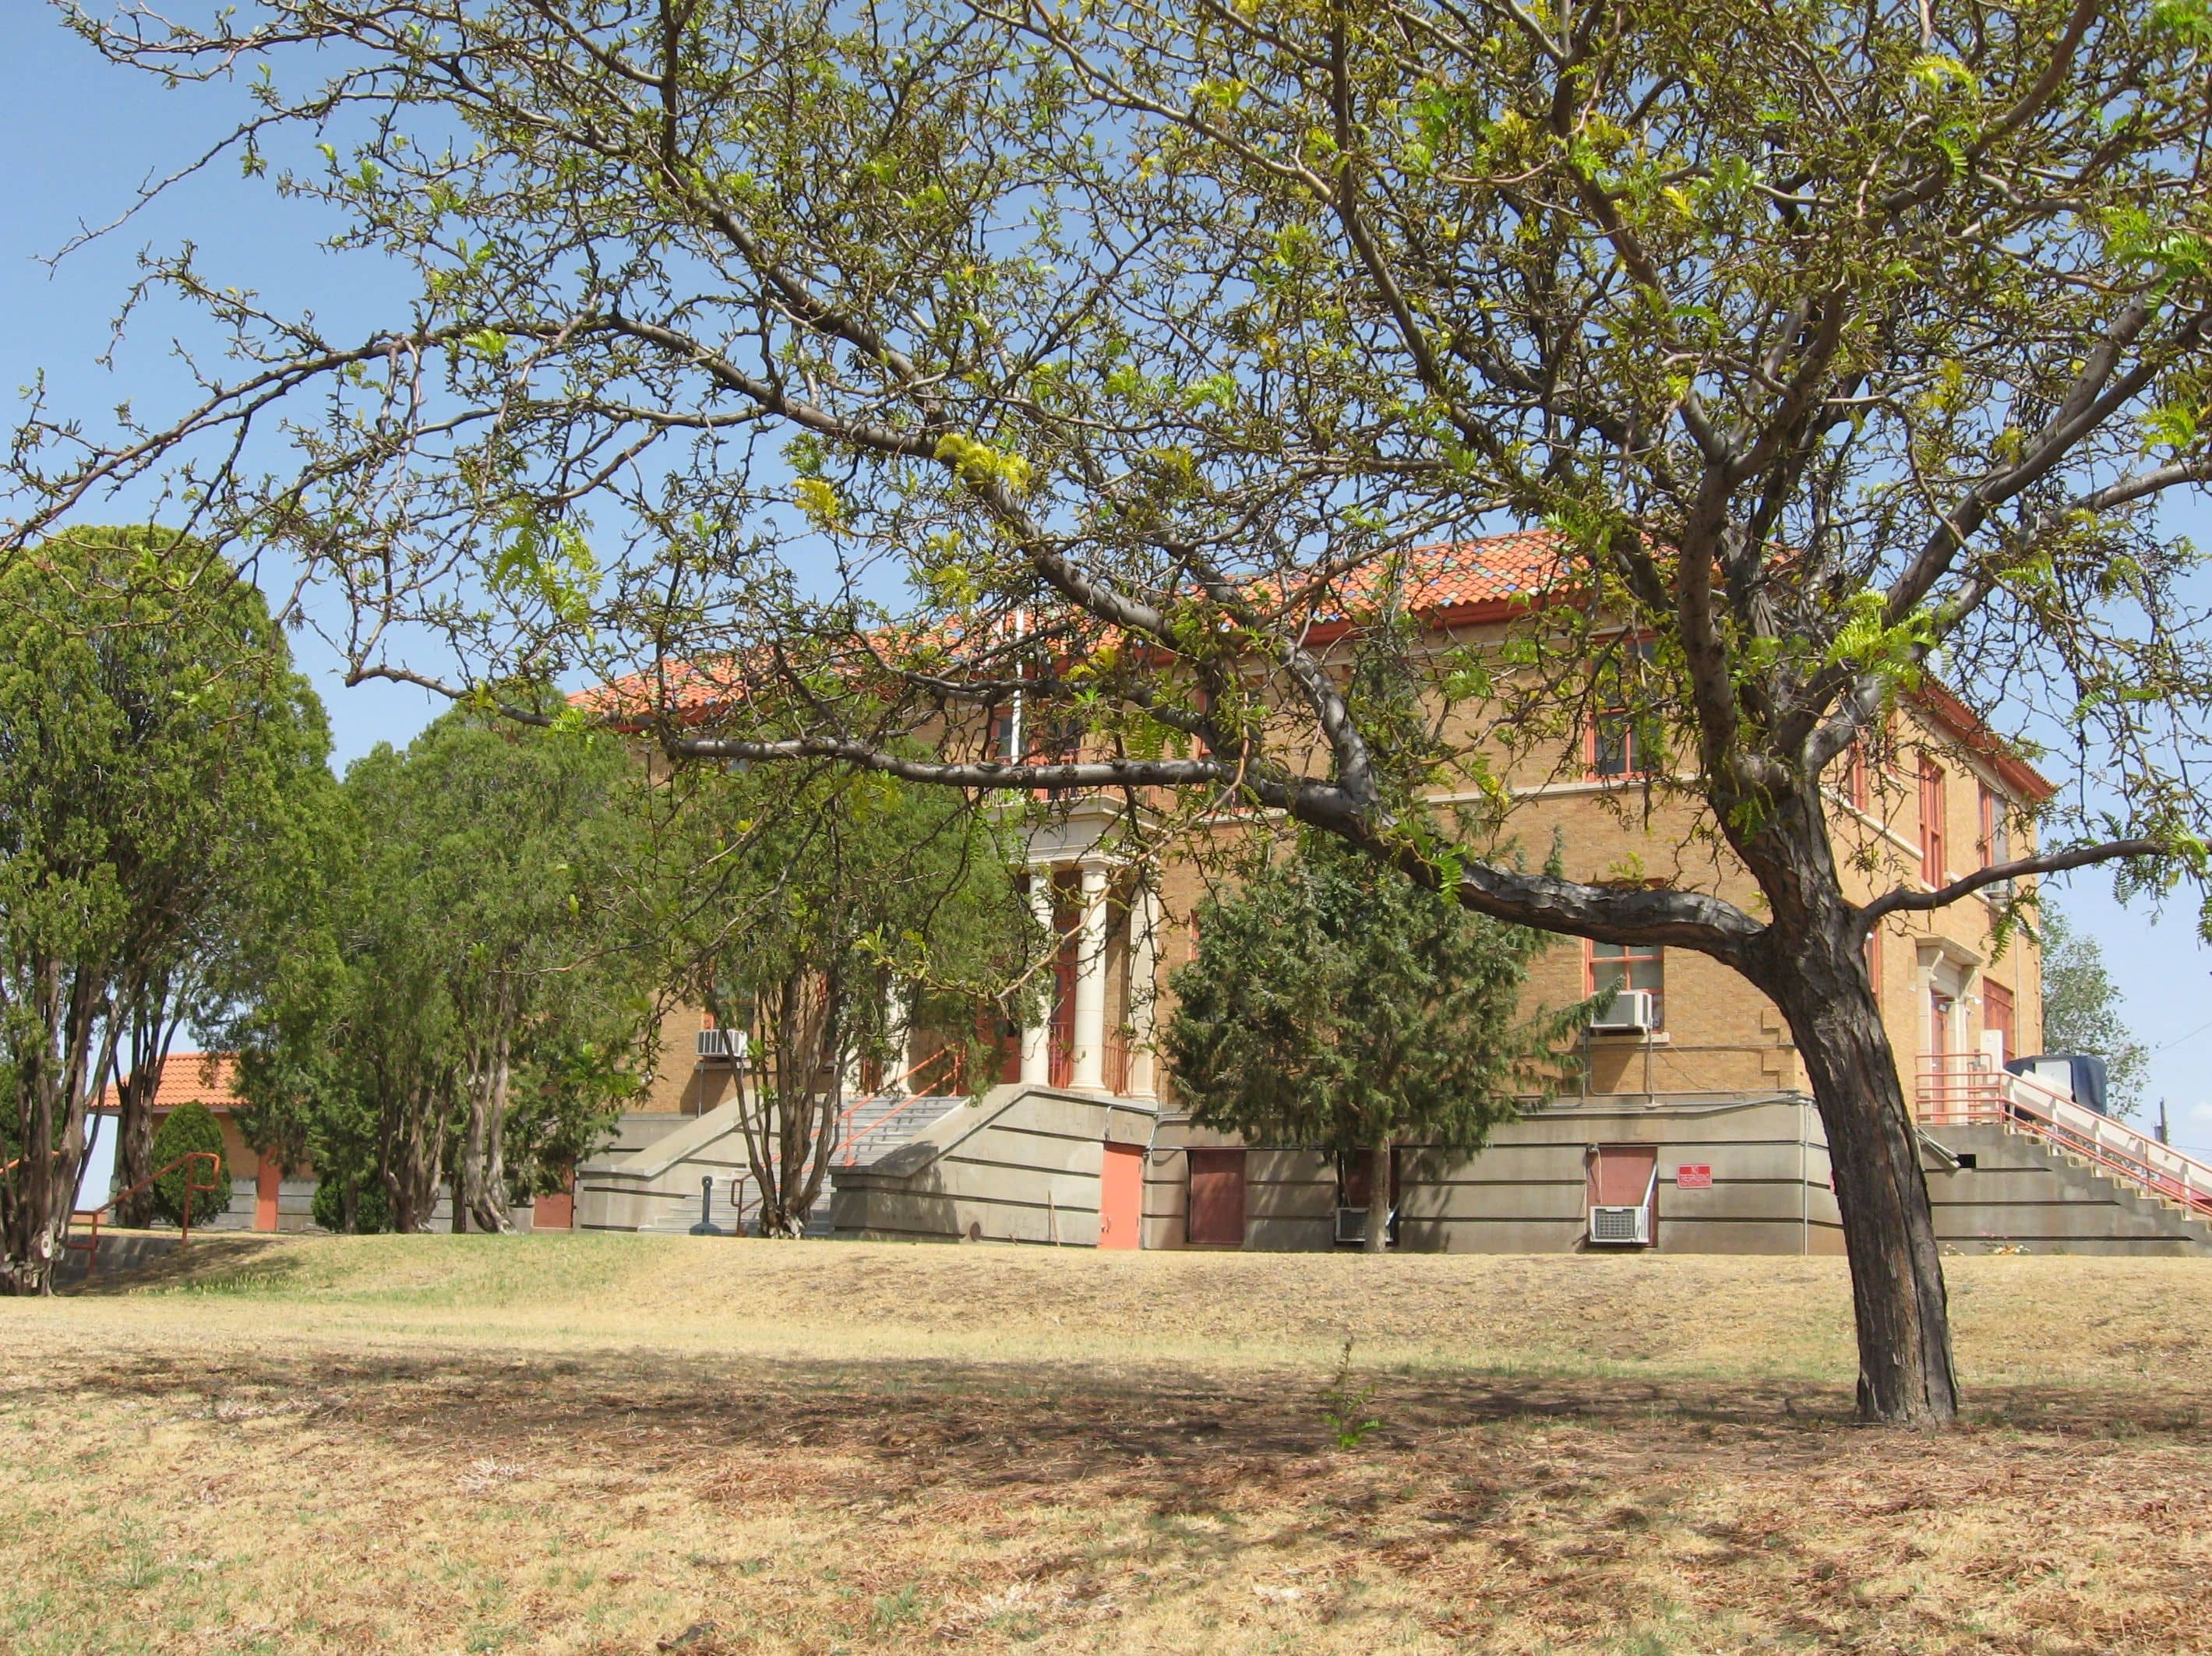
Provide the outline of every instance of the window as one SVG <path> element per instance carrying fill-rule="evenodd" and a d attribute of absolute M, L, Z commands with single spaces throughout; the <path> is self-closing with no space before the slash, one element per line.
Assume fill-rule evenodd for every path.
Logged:
<path fill-rule="evenodd" d="M 1931 887 L 1942 885 L 1946 864 L 1945 826 L 1947 812 L 1946 780 L 1942 767 L 1934 755 L 1923 752 L 1920 756 L 1919 795 L 1921 825 L 1922 877 Z"/>
<path fill-rule="evenodd" d="M 1878 1001 L 1881 994 L 1883 986 L 1881 937 L 1879 925 L 1870 931 L 1864 945 L 1865 966 L 1871 991 Z"/>
<path fill-rule="evenodd" d="M 1600 1145 L 1594 1147 L 1587 1162 L 1585 1200 L 1587 1207 L 1644 1207 L 1647 1212 L 1646 1232 L 1650 1245 L 1657 1242 L 1656 1176 L 1657 1147 L 1647 1145 Z"/>
<path fill-rule="evenodd" d="M 1656 652 L 1654 640 L 1621 640 L 1599 661 L 1593 676 L 1593 714 L 1587 758 L 1591 775 L 1600 779 L 1625 778 L 1644 773 L 1650 766 L 1649 715 L 1637 707 L 1634 692 Z"/>
<path fill-rule="evenodd" d="M 1863 741 L 1854 741 L 1849 750 L 1846 788 L 1848 800 L 1851 806 L 1863 812 L 1869 809 L 1870 799 L 1870 780 L 1867 752 Z"/>
<path fill-rule="evenodd" d="M 995 706 L 991 712 L 991 725 L 987 757 L 990 761 L 1012 765 L 1024 762 L 1024 709 L 1018 695 L 1014 700 Z"/>
<path fill-rule="evenodd" d="M 2009 834 L 2006 803 L 2002 796 L 1985 786 L 1980 789 L 1979 799 L 1981 864 L 1986 867 L 2010 860 Z"/>
<path fill-rule="evenodd" d="M 1663 949 L 1655 946 L 1592 943 L 1588 945 L 1586 965 L 1588 992 L 1594 995 L 1610 989 L 1625 991 L 1639 990 L 1649 992 L 1652 997 L 1654 1028 L 1664 1028 L 1664 972 Z"/>
<path fill-rule="evenodd" d="M 1997 1036 L 2001 1063 L 2008 1062 L 2014 1055 L 2014 1002 L 2012 991 L 2005 986 L 1985 981 L 1983 986 L 1984 1023 L 1984 1030 Z"/>

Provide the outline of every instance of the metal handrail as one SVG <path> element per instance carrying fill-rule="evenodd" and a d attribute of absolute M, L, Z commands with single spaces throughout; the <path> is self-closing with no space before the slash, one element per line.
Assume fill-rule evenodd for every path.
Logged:
<path fill-rule="evenodd" d="M 1929 1054 L 1920 1060 L 1917 1091 L 1920 1121 L 1929 1125 L 1996 1124 L 2026 1132 L 2198 1216 L 2212 1221 L 2212 1165 L 2189 1156 L 2123 1122 L 2097 1112 L 2028 1077 L 2017 1076 L 1995 1065 L 1985 1052 Z"/>
<path fill-rule="evenodd" d="M 157 1180 L 179 1168 L 185 1169 L 185 1189 L 180 1219 L 179 1247 L 188 1246 L 191 1230 L 192 1197 L 199 1193 L 213 1193 L 221 1188 L 216 1176 L 221 1161 L 216 1151 L 198 1150 L 187 1152 L 92 1210 L 74 1210 L 70 1216 L 70 1226 L 88 1221 L 89 1233 L 82 1241 L 76 1239 L 65 1230 L 63 1245 L 65 1251 L 84 1252 L 88 1256 L 87 1281 L 96 1274 L 99 1232 L 102 1216 L 124 1200 L 149 1188 Z M 204 1162 L 207 1182 L 202 1183 L 192 1176 L 195 1165 Z"/>
<path fill-rule="evenodd" d="M 958 1048 L 945 1048 L 917 1064 L 874 1093 L 863 1095 L 842 1113 L 833 1128 L 832 1156 L 842 1152 L 842 1166 L 856 1165 L 858 1143 L 863 1138 L 912 1107 L 926 1095 L 920 1088 L 910 1087 L 906 1099 L 880 1116 L 860 1132 L 847 1134 L 845 1131 L 853 1116 L 865 1106 L 890 1095 L 891 1083 L 911 1081 L 915 1077 L 943 1060 L 958 1057 Z"/>

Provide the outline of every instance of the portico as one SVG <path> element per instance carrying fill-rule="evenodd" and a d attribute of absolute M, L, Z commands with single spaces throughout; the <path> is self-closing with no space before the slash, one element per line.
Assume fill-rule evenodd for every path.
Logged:
<path fill-rule="evenodd" d="M 1106 835 L 1121 820 L 1119 807 L 1106 800 L 1080 800 L 1031 836 L 1027 858 L 1031 907 L 1039 924 L 1061 937 L 1042 1011 L 1022 1034 L 1019 1077 L 1023 1082 L 1148 1099 L 1156 1093 L 1156 1069 L 1152 1044 L 1161 913 L 1158 895 L 1136 865 L 1107 848 Z"/>

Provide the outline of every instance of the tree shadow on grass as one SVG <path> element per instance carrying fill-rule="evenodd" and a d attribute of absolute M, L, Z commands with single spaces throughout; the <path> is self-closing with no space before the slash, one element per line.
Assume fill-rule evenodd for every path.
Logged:
<path fill-rule="evenodd" d="M 299 1257 L 280 1247 L 286 1238 L 256 1233 L 216 1232 L 197 1234 L 181 1247 L 177 1234 L 155 1232 L 103 1235 L 100 1268 L 88 1278 L 80 1272 L 68 1291 L 76 1296 L 118 1296 L 148 1291 L 185 1291 L 215 1295 L 264 1291 L 296 1279 L 302 1266 Z"/>
<path fill-rule="evenodd" d="M 1974 1420 L 1940 1438 L 1854 1429 L 1841 1387 L 1515 1375 L 1376 1375 L 1369 1414 L 1382 1422 L 1356 1450 L 1340 1451 L 1322 1412 L 1330 1371 L 1089 1368 L 1070 1364 L 684 1356 L 652 1349 L 556 1352 L 433 1344 L 347 1349 L 319 1336 L 295 1344 L 168 1351 L 139 1340 L 62 1350 L 38 1359 L 43 1382 L 99 1407 L 127 1398 L 157 1421 L 188 1425 L 289 1418 L 373 1474 L 404 1461 L 434 1484 L 466 1489 L 472 1471 L 568 1480 L 534 1498 L 621 1512 L 633 1498 L 683 1495 L 710 1507 L 803 1511 L 884 1536 L 881 1567 L 948 1604 L 1024 1583 L 1073 1626 L 1102 1592 L 1204 1593 L 1299 1559 L 1304 1604 L 1333 1617 L 1395 1614 L 1328 1584 L 1379 1570 L 1417 1586 L 1443 1632 L 1470 1638 L 1501 1611 L 1540 1611 L 1546 1627 L 1595 1639 L 1629 1612 L 1657 1614 L 1685 1592 L 1840 1648 L 1877 1629 L 1881 1604 L 1852 1597 L 1853 1580 L 1910 1557 L 1933 1524 L 1982 1511 L 1954 1570 L 2008 1581 L 2021 1511 L 2063 1530 L 2091 1462 L 2108 1488 L 2154 1481 L 2185 1504 L 2212 1499 L 2212 1438 L 2198 1394 L 2023 1388 L 1976 1392 Z M 2170 1574 L 2185 1562 L 2171 1533 L 2135 1528 L 2130 1554 Z M 2103 1617 L 2092 1580 L 2066 1614 Z"/>
<path fill-rule="evenodd" d="M 357 1353 L 313 1344 L 301 1349 L 199 1352 L 188 1360 L 144 1348 L 123 1350 L 75 1378 L 78 1386 L 179 1404 L 240 1389 L 325 1397 L 349 1428 L 392 1436 L 416 1453 L 475 1456 L 546 1435 L 650 1477 L 683 1473 L 736 1450 L 754 1457 L 799 1452 L 852 1480 L 854 1494 L 904 1499 L 938 1487 L 1044 1495 L 1079 1482 L 1103 1493 L 1139 1495 L 1166 1513 L 1201 1509 L 1213 1491 L 1304 1476 L 1317 1464 L 1423 1459 L 1472 1441 L 1510 1447 L 1517 1434 L 1568 1428 L 1611 1441 L 1639 1462 L 1680 1457 L 1710 1469 L 1748 1459 L 1771 1467 L 1826 1461 L 1843 1442 L 1891 1446 L 1905 1455 L 1996 1431 L 2120 1440 L 2146 1435 L 2212 1445 L 2206 1398 L 2184 1392 L 2016 1387 L 1977 1392 L 1962 1432 L 1936 1440 L 1853 1428 L 1844 1389 L 1793 1384 L 1475 1375 L 1375 1377 L 1369 1412 L 1381 1422 L 1356 1451 L 1340 1451 L 1323 1416 L 1329 1373 L 1285 1370 L 1147 1375 L 1041 1363 L 701 1358 L 630 1350 L 574 1355 L 390 1348 Z M 201 1274 L 201 1289 L 284 1266 L 240 1250 L 229 1276 Z"/>

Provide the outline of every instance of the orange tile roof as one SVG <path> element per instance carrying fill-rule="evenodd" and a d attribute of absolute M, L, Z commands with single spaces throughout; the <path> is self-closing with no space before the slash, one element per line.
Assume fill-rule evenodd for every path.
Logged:
<path fill-rule="evenodd" d="M 1479 619 L 1503 619 L 1559 588 L 1571 575 L 1574 555 L 1570 543 L 1556 531 L 1541 528 L 1454 543 L 1435 543 L 1407 549 L 1401 558 L 1379 556 L 1320 588 L 1287 579 L 1267 584 L 1276 602 L 1287 609 L 1312 606 L 1310 642 L 1319 643 L 1340 632 L 1355 611 L 1375 604 L 1389 579 L 1403 582 L 1403 600 L 1412 614 L 1435 625 L 1449 625 Z M 713 662 L 677 662 L 625 676 L 569 698 L 579 707 L 617 718 L 647 719 L 659 707 L 684 714 L 703 714 L 746 697 L 751 689 L 732 656 Z M 1944 688 L 1931 684 L 1917 698 L 1938 722 L 1990 761 L 2008 785 L 2032 800 L 2048 798 L 2056 789 Z"/>
<path fill-rule="evenodd" d="M 197 1101 L 220 1113 L 244 1107 L 245 1101 L 234 1091 L 237 1061 L 232 1053 L 173 1053 L 164 1061 L 150 1108 L 155 1114 L 169 1111 L 187 1101 Z M 117 1088 L 112 1084 L 103 1091 L 96 1108 L 112 1111 L 118 1107 Z"/>
<path fill-rule="evenodd" d="M 1408 549 L 1401 558 L 1377 557 L 1318 589 L 1291 580 L 1266 583 L 1262 589 L 1285 607 L 1313 606 L 1312 622 L 1326 628 L 1377 600 L 1388 579 L 1403 581 L 1405 601 L 1416 615 L 1441 623 L 1457 620 L 1470 608 L 1526 603 L 1556 587 L 1568 564 L 1566 544 L 1556 532 L 1540 529 L 1458 543 L 1439 543 Z M 615 717 L 649 718 L 656 709 L 697 714 L 745 699 L 752 689 L 735 656 L 690 661 L 672 661 L 574 693 L 568 701 L 582 710 Z"/>
<path fill-rule="evenodd" d="M 1342 619 L 1347 610 L 1376 600 L 1385 580 L 1395 575 L 1404 582 L 1404 599 L 1413 614 L 1431 620 L 1444 620 L 1449 612 L 1476 606 L 1525 603 L 1558 588 L 1572 557 L 1567 543 L 1555 531 L 1538 529 L 1467 542 L 1433 543 L 1408 549 L 1401 559 L 1381 558 L 1362 565 L 1334 585 L 1340 602 L 1323 618 Z"/>

